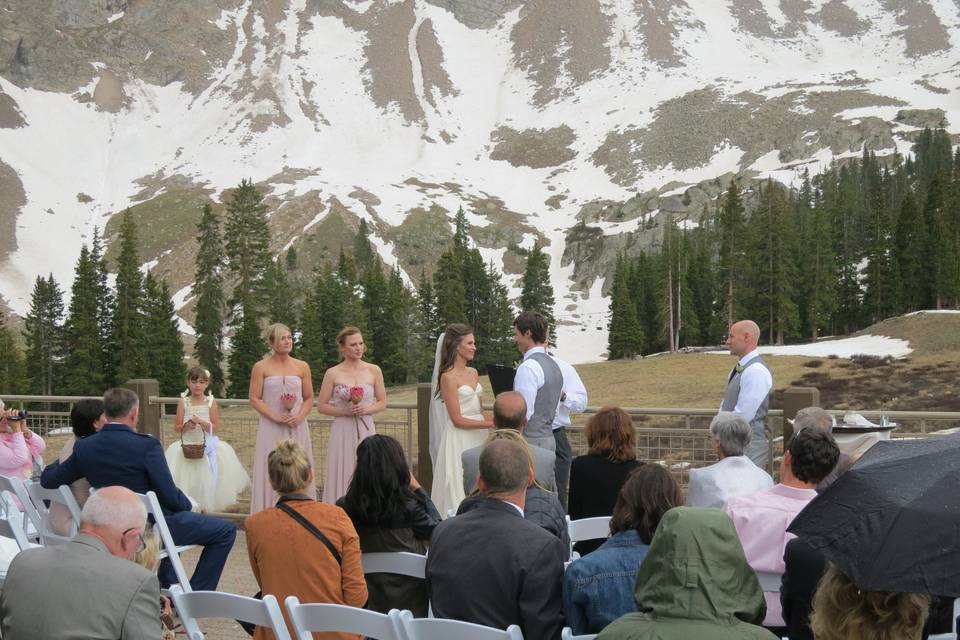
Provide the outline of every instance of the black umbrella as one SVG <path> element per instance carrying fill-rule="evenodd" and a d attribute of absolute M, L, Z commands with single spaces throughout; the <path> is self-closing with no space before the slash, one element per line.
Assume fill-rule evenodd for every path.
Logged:
<path fill-rule="evenodd" d="M 948 437 L 879 442 L 869 449 L 856 464 L 806 507 L 794 520 L 788 530 L 802 538 L 845 572 L 861 590 L 909 592 L 955 597 L 960 596 L 960 435 Z"/>

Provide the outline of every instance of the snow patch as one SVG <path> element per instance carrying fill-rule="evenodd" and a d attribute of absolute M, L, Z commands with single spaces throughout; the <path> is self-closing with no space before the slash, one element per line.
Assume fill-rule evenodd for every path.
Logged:
<path fill-rule="evenodd" d="M 898 359 L 903 358 L 912 353 L 913 349 L 909 347 L 909 341 L 885 336 L 863 335 L 843 339 L 820 341 L 813 343 L 793 345 L 778 345 L 762 346 L 758 348 L 760 354 L 773 355 L 788 355 L 797 356 L 850 358 L 855 355 L 866 355 L 882 357 L 889 356 Z M 721 355 L 729 355 L 729 351 L 711 351 L 706 353 Z"/>

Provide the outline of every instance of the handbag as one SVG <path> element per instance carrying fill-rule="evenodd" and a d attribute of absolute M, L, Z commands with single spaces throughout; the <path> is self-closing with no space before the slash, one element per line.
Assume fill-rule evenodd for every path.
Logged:
<path fill-rule="evenodd" d="M 289 515 L 323 543 L 328 550 L 335 559 L 338 564 L 342 566 L 342 557 L 328 537 L 324 534 L 303 516 L 291 507 L 284 503 L 289 500 L 295 500 L 298 498 L 281 497 L 276 506 L 282 511 Z M 256 625 L 238 620 L 238 624 L 252 637 L 254 634 Z M 258 591 L 253 597 L 256 599 L 262 599 L 262 591 Z"/>

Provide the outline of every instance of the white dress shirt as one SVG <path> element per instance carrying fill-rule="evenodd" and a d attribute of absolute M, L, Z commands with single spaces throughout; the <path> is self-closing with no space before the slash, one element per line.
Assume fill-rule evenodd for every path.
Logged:
<path fill-rule="evenodd" d="M 733 412 L 741 416 L 748 422 L 753 420 L 760 405 L 769 396 L 773 382 L 771 373 L 766 367 L 757 365 L 743 369 L 740 375 L 740 389 L 738 399 Z M 755 349 L 738 360 L 738 365 L 743 366 L 748 362 L 759 356 L 759 351 Z"/>
<path fill-rule="evenodd" d="M 587 405 L 587 391 L 579 375 L 572 365 L 554 356 L 547 354 L 558 366 L 562 375 L 562 388 L 564 396 L 558 406 L 552 426 L 554 430 L 571 425 L 571 414 L 582 413 Z M 524 397 L 528 419 L 533 415 L 535 402 L 538 390 L 543 386 L 545 379 L 543 370 L 539 363 L 529 358 L 535 353 L 546 353 L 545 347 L 532 347 L 523 354 L 523 361 L 516 371 L 513 388 Z"/>

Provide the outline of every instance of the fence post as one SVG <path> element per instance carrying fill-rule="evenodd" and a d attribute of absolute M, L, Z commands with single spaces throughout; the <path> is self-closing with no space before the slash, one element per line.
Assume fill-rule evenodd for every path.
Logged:
<path fill-rule="evenodd" d="M 429 426 L 429 411 L 431 391 L 431 384 L 422 383 L 417 386 L 417 425 L 418 463 L 417 478 L 424 490 L 429 494 L 432 486 L 432 463 L 429 446 L 430 431 Z"/>
<path fill-rule="evenodd" d="M 159 404 L 151 405 L 149 401 L 150 396 L 159 396 L 159 382 L 154 379 L 134 379 L 126 382 L 123 386 L 137 394 L 139 401 L 139 415 L 137 427 L 138 432 L 151 435 L 162 440 L 160 413 L 161 408 Z"/>
<path fill-rule="evenodd" d="M 793 428 L 788 420 L 793 419 L 801 409 L 814 406 L 820 406 L 820 402 L 819 389 L 815 387 L 788 387 L 783 394 L 783 412 L 782 431 L 784 448 L 786 449 L 793 434 Z"/>

